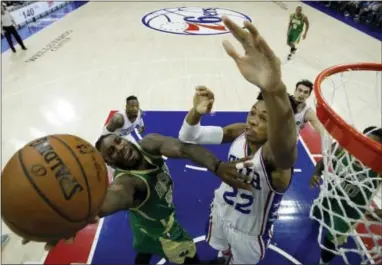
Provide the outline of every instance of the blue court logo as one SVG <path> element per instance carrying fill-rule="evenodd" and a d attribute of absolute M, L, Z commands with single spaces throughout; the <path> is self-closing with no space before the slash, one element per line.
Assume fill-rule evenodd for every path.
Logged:
<path fill-rule="evenodd" d="M 224 25 L 221 18 L 224 15 L 228 17 L 241 26 L 244 20 L 248 20 L 251 21 L 251 18 L 246 15 L 239 12 L 222 8 L 183 7 L 179 8 L 167 8 L 159 10 L 146 14 L 142 19 L 142 23 L 149 28 L 163 32 L 175 34 L 188 35 L 213 35 L 224 34 L 229 32 Z"/>

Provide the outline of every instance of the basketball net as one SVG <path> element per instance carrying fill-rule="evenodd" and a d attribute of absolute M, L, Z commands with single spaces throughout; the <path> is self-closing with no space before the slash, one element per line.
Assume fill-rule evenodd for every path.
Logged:
<path fill-rule="evenodd" d="M 316 78 L 315 87 L 317 114 L 325 129 L 321 139 L 324 168 L 321 176 L 322 182 L 318 198 L 314 200 L 309 217 L 319 222 L 319 229 L 318 242 L 321 248 L 342 256 L 346 264 L 349 264 L 349 258 L 353 255 L 359 255 L 362 264 L 382 263 L 382 229 L 381 220 L 373 212 L 374 205 L 373 200 L 381 186 L 381 177 L 376 172 L 382 173 L 382 145 L 362 134 L 363 130 L 370 126 L 382 127 L 381 122 L 381 96 L 382 64 L 353 64 L 355 65 L 337 66 L 324 71 Z M 327 249 L 323 244 L 324 238 L 328 236 L 335 245 L 335 250 Z M 370 216 L 364 215 L 371 212 Z"/>

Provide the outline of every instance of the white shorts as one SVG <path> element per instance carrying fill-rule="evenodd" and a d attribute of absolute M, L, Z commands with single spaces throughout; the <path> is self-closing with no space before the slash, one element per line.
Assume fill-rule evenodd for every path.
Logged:
<path fill-rule="evenodd" d="M 231 264 L 257 264 L 260 260 L 264 258 L 265 250 L 268 245 L 270 240 L 267 240 L 267 244 L 258 236 L 249 235 L 232 227 L 232 225 L 221 217 L 213 203 L 211 206 L 211 213 L 209 221 L 208 232 L 206 240 L 210 246 L 217 250 L 222 251 L 230 249 L 232 254 Z"/>

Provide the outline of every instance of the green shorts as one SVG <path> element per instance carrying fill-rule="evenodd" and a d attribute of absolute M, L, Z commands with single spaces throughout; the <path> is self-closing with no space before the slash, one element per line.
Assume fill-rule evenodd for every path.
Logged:
<path fill-rule="evenodd" d="M 158 255 L 167 259 L 173 263 L 180 264 L 184 263 L 186 257 L 193 258 L 196 254 L 196 248 L 195 244 L 192 239 L 179 223 L 175 220 L 173 224 L 169 230 L 163 234 L 159 236 L 152 236 L 156 233 L 150 233 L 150 228 L 139 227 L 138 225 L 132 225 L 133 239 L 133 247 L 136 252 L 143 253 L 149 253 Z"/>
<path fill-rule="evenodd" d="M 298 44 L 301 38 L 302 34 L 302 32 L 293 30 L 290 30 L 287 36 L 287 43 L 294 44 Z"/>

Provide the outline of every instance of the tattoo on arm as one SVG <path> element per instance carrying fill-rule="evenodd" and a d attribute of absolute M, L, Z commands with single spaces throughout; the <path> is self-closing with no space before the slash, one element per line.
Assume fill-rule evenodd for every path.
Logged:
<path fill-rule="evenodd" d="M 163 155 L 172 158 L 186 158 L 191 160 L 196 164 L 200 166 L 206 167 L 209 171 L 214 171 L 219 161 L 214 154 L 210 152 L 202 146 L 195 144 L 190 144 L 184 143 L 179 140 L 175 138 L 170 137 L 166 137 L 158 134 L 148 134 L 140 143 L 142 148 L 146 151 L 155 155 Z"/>
<path fill-rule="evenodd" d="M 115 180 L 113 182 L 109 187 L 100 212 L 99 216 L 102 217 L 107 216 L 122 210 L 126 210 L 133 206 L 134 190 L 134 183 L 129 175 L 125 176 L 121 176 Z"/>
<path fill-rule="evenodd" d="M 118 113 L 115 113 L 112 118 L 109 123 L 108 123 L 106 127 L 108 131 L 113 132 L 118 129 L 123 127 L 124 123 L 124 120 L 122 115 Z"/>

